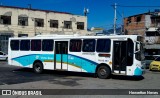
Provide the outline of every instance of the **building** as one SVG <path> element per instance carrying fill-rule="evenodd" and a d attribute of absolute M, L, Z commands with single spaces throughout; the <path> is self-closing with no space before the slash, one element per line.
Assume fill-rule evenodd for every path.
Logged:
<path fill-rule="evenodd" d="M 147 15 L 148 17 L 148 13 L 143 13 L 145 14 L 140 14 L 131 16 L 124 18 L 124 33 L 127 35 L 134 35 L 132 34 L 137 35 L 143 35 L 144 37 L 145 33 L 145 29 L 146 29 L 145 23 L 145 19 Z"/>
<path fill-rule="evenodd" d="M 156 10 L 153 12 L 144 13 L 140 14 L 131 16 L 124 18 L 124 33 L 127 35 L 133 35 L 131 34 L 138 35 L 142 35 L 144 37 L 145 47 L 145 51 L 146 55 L 160 55 L 160 10 Z"/>
<path fill-rule="evenodd" d="M 95 35 L 102 35 L 100 34 L 104 35 L 103 32 L 104 29 L 102 28 L 96 27 L 92 27 L 91 30 L 92 34 Z"/>
<path fill-rule="evenodd" d="M 86 16 L 74 15 L 70 13 L 53 11 L 46 10 L 32 9 L 31 7 L 27 8 L 16 7 L 6 6 L 2 6 L 1 4 L 0 9 L 0 51 L 6 51 L 8 43 L 8 38 L 12 36 L 18 36 L 16 37 L 27 36 L 33 36 L 41 34 L 71 34 L 78 33 L 84 35 L 87 33 L 87 18 Z M 3 44 L 3 48 L 2 46 Z"/>

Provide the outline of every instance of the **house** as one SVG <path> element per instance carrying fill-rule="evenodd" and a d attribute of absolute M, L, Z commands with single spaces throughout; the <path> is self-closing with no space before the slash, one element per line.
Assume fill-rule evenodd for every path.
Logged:
<path fill-rule="evenodd" d="M 139 14 L 131 16 L 124 18 L 124 33 L 127 35 L 142 35 L 144 38 L 145 47 L 145 51 L 146 55 L 160 55 L 160 10 L 156 10 L 153 12 L 151 12 Z"/>

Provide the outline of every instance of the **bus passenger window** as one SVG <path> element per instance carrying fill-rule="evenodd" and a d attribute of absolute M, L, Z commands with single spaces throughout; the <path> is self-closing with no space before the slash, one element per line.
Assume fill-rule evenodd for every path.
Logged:
<path fill-rule="evenodd" d="M 83 50 L 82 48 L 83 52 L 95 52 L 95 41 L 96 43 L 95 39 L 84 39 L 83 42 Z"/>
<path fill-rule="evenodd" d="M 97 44 L 96 51 L 99 52 L 110 52 L 111 40 L 109 39 L 97 39 Z"/>
<path fill-rule="evenodd" d="M 25 51 L 30 50 L 30 40 L 21 40 L 20 45 L 20 50 L 21 50 Z"/>
<path fill-rule="evenodd" d="M 70 52 L 81 52 L 81 48 L 82 40 L 78 39 L 71 39 L 70 42 L 70 49 L 69 47 Z"/>
<path fill-rule="evenodd" d="M 19 40 L 11 40 L 10 47 L 11 45 L 11 50 L 19 50 Z"/>
<path fill-rule="evenodd" d="M 31 40 L 31 51 L 41 51 L 41 40 Z"/>
<path fill-rule="evenodd" d="M 53 40 L 49 39 L 46 39 L 42 41 L 42 51 L 53 51 Z"/>

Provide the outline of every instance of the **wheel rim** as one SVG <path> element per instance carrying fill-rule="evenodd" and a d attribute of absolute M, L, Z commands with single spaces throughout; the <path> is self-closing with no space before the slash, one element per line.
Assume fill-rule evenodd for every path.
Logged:
<path fill-rule="evenodd" d="M 105 74 L 107 73 L 106 70 L 103 68 L 101 68 L 99 72 L 101 76 L 107 75 Z"/>
<path fill-rule="evenodd" d="M 36 65 L 38 66 L 35 66 L 35 70 L 38 72 L 40 72 L 40 68 L 41 70 L 40 66 Z"/>

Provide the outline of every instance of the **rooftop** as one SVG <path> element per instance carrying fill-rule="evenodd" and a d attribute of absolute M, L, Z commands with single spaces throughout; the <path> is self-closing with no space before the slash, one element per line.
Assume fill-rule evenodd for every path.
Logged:
<path fill-rule="evenodd" d="M 73 14 L 66 12 L 62 12 L 50 10 L 46 10 L 38 9 L 28 8 L 20 7 L 12 6 L 8 6 L 0 5 L 0 8 L 7 8 L 20 9 L 25 10 L 38 11 L 46 12 L 46 13 L 50 12 L 64 14 L 68 14 L 73 15 Z"/>
<path fill-rule="evenodd" d="M 150 15 L 156 13 L 160 13 L 160 11 L 155 11 L 157 10 L 150 12 L 152 11 L 149 11 L 147 12 L 134 15 L 125 17 L 126 18 L 139 16 L 144 15 Z"/>

